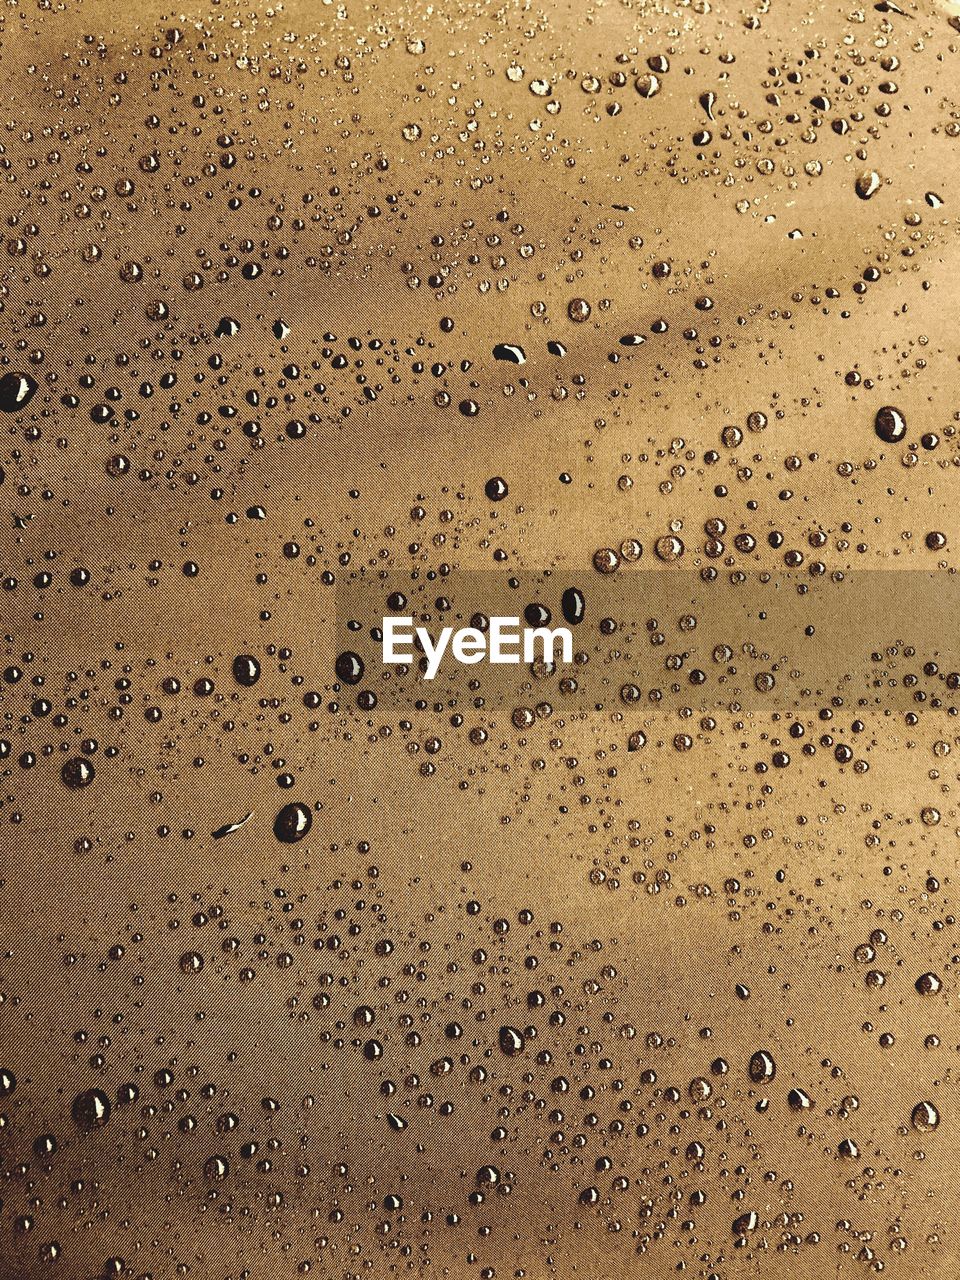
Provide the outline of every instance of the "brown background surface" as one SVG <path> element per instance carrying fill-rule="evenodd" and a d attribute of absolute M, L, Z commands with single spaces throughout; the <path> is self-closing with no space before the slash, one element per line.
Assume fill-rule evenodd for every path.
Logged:
<path fill-rule="evenodd" d="M 179 12 L 86 2 L 7 5 L 0 49 L 0 214 L 4 219 L 0 371 L 29 371 L 37 392 L 3 417 L 2 991 L 0 1076 L 0 1275 L 220 1280 L 423 1275 L 502 1277 L 956 1276 L 957 986 L 957 470 L 959 35 L 947 7 L 813 4 L 212 4 Z M 444 668 L 436 682 L 382 667 L 372 634 L 397 590 L 428 625 L 545 602 L 555 615 L 570 584 L 588 600 L 573 672 Z M 290 801 L 311 808 L 310 834 L 292 846 L 274 839 L 274 817 Z M 73 1116 L 74 1099 L 97 1087 L 113 1102 L 108 1122 L 91 1132 Z M 631 538 L 644 554 L 601 576 L 592 557 Z M 876 410 L 894 405 L 908 425 L 893 445 L 874 432 Z M 350 648 L 367 666 L 357 687 L 337 684 L 334 660 Z M 65 787 L 60 770 L 79 756 L 94 764 L 89 786 Z M 231 664 L 246 653 L 261 663 L 255 687 L 238 685 Z M 749 1062 L 762 1049 L 777 1063 L 772 1080 L 752 1080 Z M 634 85 L 662 57 L 659 93 L 645 99 Z M 522 1054 L 503 1053 L 501 1027 L 526 1032 Z M 494 359 L 496 343 L 522 345 L 522 367 Z M 672 532 L 684 553 L 668 565 L 655 549 Z M 932 1131 L 911 1122 L 923 1101 L 940 1115 Z M 880 189 L 859 200 L 854 182 L 873 170 Z M 491 476 L 509 483 L 502 502 L 484 496 Z"/>

